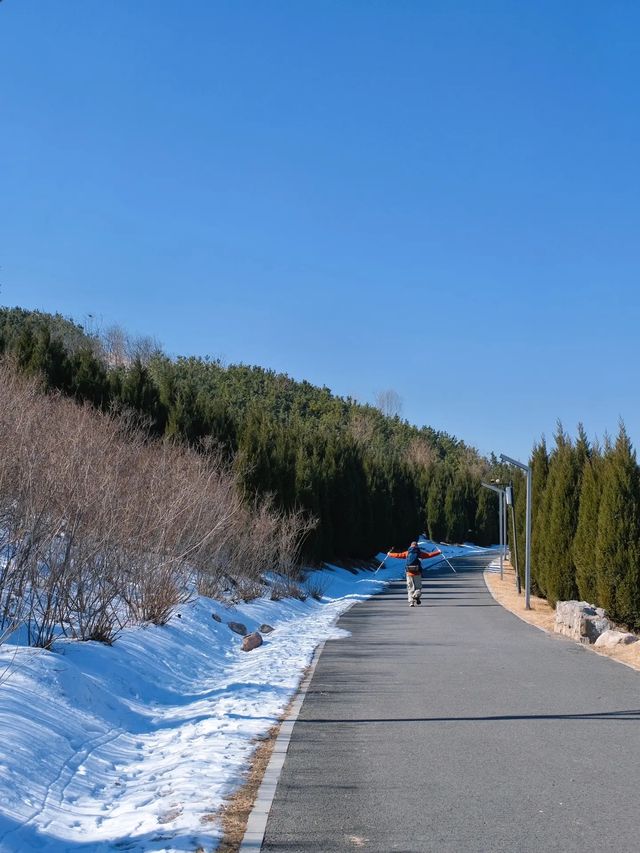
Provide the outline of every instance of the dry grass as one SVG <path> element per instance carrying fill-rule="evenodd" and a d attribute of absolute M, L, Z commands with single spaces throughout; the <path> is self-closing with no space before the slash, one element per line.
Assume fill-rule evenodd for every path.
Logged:
<path fill-rule="evenodd" d="M 495 599 L 508 610 L 527 622 L 552 633 L 554 632 L 555 612 L 545 599 L 532 595 L 530 600 L 531 610 L 526 610 L 524 602 L 524 592 L 518 596 L 516 588 L 515 572 L 512 566 L 506 562 L 504 569 L 504 579 L 501 580 L 499 572 L 485 571 L 484 577 L 490 592 Z"/>
<path fill-rule="evenodd" d="M 257 746 L 252 758 L 251 766 L 245 775 L 241 787 L 228 796 L 219 812 L 203 815 L 202 823 L 211 823 L 220 821 L 224 837 L 216 849 L 217 853 L 237 853 L 242 843 L 249 818 L 265 773 L 269 763 L 282 723 L 289 715 L 297 694 L 292 698 L 277 724 L 271 727 L 265 736 L 257 739 Z M 302 684 L 310 671 L 308 667 L 301 680 Z"/>
<path fill-rule="evenodd" d="M 531 610 L 527 611 L 524 605 L 524 593 L 518 596 L 515 585 L 515 572 L 511 565 L 507 563 L 504 569 L 504 580 L 500 579 L 499 573 L 486 570 L 484 576 L 489 591 L 497 602 L 523 620 L 550 633 L 554 633 L 555 611 L 546 600 L 535 596 L 531 596 Z M 583 647 L 627 665 L 640 672 L 640 641 L 626 646 L 618 646 L 611 649 L 603 649 L 590 645 Z"/>
<path fill-rule="evenodd" d="M 271 728 L 265 737 L 260 740 L 254 754 L 251 767 L 241 788 L 231 795 L 226 801 L 218 815 L 208 815 L 203 818 L 204 822 L 220 820 L 223 832 L 223 837 L 217 849 L 217 853 L 237 853 L 243 840 L 248 820 L 256 798 L 258 790 L 267 767 L 279 732 L 280 723 Z"/>

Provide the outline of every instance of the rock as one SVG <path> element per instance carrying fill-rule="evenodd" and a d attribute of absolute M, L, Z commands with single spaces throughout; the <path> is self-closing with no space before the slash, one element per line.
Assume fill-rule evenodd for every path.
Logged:
<path fill-rule="evenodd" d="M 252 650 L 262 645 L 263 641 L 262 637 L 260 633 L 256 631 L 247 635 L 243 638 L 242 645 L 242 649 L 247 652 Z"/>
<path fill-rule="evenodd" d="M 217 622 L 220 623 L 222 622 L 222 618 L 217 614 L 216 613 L 212 613 L 212 619 Z"/>
<path fill-rule="evenodd" d="M 233 631 L 243 636 L 247 635 L 248 631 L 245 625 L 241 623 L 233 622 L 233 621 L 228 623 L 228 627 Z"/>
<path fill-rule="evenodd" d="M 554 630 L 559 633 L 584 644 L 594 643 L 602 633 L 608 630 L 612 627 L 602 608 L 596 608 L 585 601 L 563 601 L 557 603 Z"/>
<path fill-rule="evenodd" d="M 627 645 L 638 641 L 639 637 L 632 633 L 615 630 L 606 630 L 597 638 L 594 645 L 601 648 L 612 648 L 618 645 Z"/>
<path fill-rule="evenodd" d="M 259 630 L 264 634 L 268 634 L 272 632 L 274 628 L 266 623 L 261 625 Z"/>

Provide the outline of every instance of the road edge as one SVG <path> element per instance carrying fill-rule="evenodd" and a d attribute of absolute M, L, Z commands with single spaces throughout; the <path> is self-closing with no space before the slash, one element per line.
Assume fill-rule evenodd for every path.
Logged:
<path fill-rule="evenodd" d="M 598 656 L 622 665 L 632 670 L 637 673 L 640 672 L 640 665 L 634 663 L 626 660 L 622 659 L 614 653 L 607 653 L 604 649 L 600 649 L 591 644 L 583 644 L 571 638 L 550 630 L 545 627 L 527 619 L 526 617 L 509 607 L 495 595 L 487 579 L 487 574 L 491 571 L 487 567 L 483 572 L 483 579 L 486 587 L 493 600 L 507 612 L 518 618 L 522 622 L 543 632 L 553 639 L 568 641 L 572 643 L 580 648 L 598 655 Z"/>
<path fill-rule="evenodd" d="M 244 835 L 238 853 L 259 853 L 263 843 L 268 819 L 276 791 L 277 786 L 283 767 L 294 727 L 319 660 L 327 640 L 323 640 L 316 649 L 306 675 L 301 683 L 289 714 L 282 722 L 270 758 L 248 819 Z"/>

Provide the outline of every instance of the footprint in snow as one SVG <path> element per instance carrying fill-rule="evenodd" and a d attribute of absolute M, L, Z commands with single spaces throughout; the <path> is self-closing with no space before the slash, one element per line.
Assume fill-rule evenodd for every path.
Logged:
<path fill-rule="evenodd" d="M 183 809 L 181 805 L 176 805 L 168 810 L 159 814 L 157 819 L 158 823 L 164 824 L 169 823 L 177 819 L 182 813 Z"/>

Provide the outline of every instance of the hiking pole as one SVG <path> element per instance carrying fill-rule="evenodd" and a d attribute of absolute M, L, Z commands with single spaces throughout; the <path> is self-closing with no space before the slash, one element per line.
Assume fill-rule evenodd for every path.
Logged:
<path fill-rule="evenodd" d="M 443 560 L 447 563 L 453 572 L 453 573 L 457 573 L 457 572 L 449 560 L 444 554 L 445 553 L 441 552 Z M 436 544 L 440 545 L 443 543 L 438 543 Z"/>
<path fill-rule="evenodd" d="M 457 573 L 456 569 L 453 566 L 447 557 L 446 558 L 443 553 L 443 556 L 443 557 L 453 572 L 453 573 Z"/>
<path fill-rule="evenodd" d="M 385 557 L 379 565 L 374 573 L 376 575 L 379 570 L 384 564 L 392 551 L 394 546 L 391 546 L 391 547 L 385 556 Z"/>

